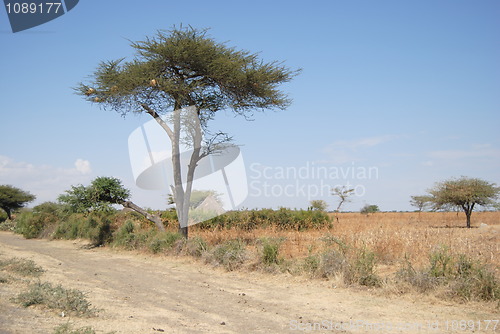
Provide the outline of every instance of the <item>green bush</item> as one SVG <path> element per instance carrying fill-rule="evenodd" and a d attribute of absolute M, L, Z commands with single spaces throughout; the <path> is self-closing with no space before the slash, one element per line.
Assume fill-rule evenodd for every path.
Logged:
<path fill-rule="evenodd" d="M 405 282 L 416 288 L 420 292 L 424 293 L 439 286 L 444 287 L 447 292 L 448 297 L 457 298 L 463 301 L 477 300 L 492 301 L 500 301 L 500 283 L 492 270 L 478 261 L 475 261 L 463 254 L 452 255 L 446 247 L 440 247 L 439 249 L 431 253 L 429 257 L 429 267 L 424 270 L 415 270 L 407 258 L 402 267 L 396 275 L 396 282 Z"/>
<path fill-rule="evenodd" d="M 262 248 L 262 252 L 261 259 L 263 264 L 268 265 L 278 264 L 283 261 L 279 256 L 279 252 L 281 245 L 284 240 L 283 238 L 261 238 Z"/>
<path fill-rule="evenodd" d="M 212 257 L 215 263 L 222 265 L 226 270 L 231 271 L 236 269 L 244 263 L 246 250 L 245 244 L 241 240 L 237 239 L 235 240 L 229 240 L 222 244 L 215 247 L 212 253 Z"/>
<path fill-rule="evenodd" d="M 7 220 L 8 218 L 7 214 L 6 213 L 6 212 L 1 209 L 0 210 L 0 224 L 1 224 Z"/>
<path fill-rule="evenodd" d="M 90 240 L 94 246 L 100 246 L 110 241 L 112 237 L 111 223 L 114 217 L 114 213 L 97 212 L 86 215 L 82 214 L 72 214 L 58 224 L 53 235 L 54 238 L 65 239 L 74 239 L 81 238 Z"/>
<path fill-rule="evenodd" d="M 43 305 L 51 309 L 55 309 L 66 312 L 82 316 L 83 315 L 89 316 L 95 314 L 96 310 L 92 308 L 84 293 L 75 289 L 64 289 L 61 285 L 53 286 L 50 282 L 42 283 L 38 282 L 30 286 L 29 291 L 21 293 L 13 300 L 25 307 L 28 307 L 32 305 Z"/>
<path fill-rule="evenodd" d="M 448 248 L 444 246 L 438 247 L 438 249 L 431 253 L 429 258 L 430 264 L 429 274 L 434 277 L 440 278 L 444 278 L 448 277 L 452 274 L 453 266 L 453 259 L 450 253 Z"/>
<path fill-rule="evenodd" d="M 331 226 L 331 221 L 330 216 L 326 213 L 321 211 L 301 210 L 293 210 L 285 208 L 281 208 L 278 210 L 265 209 L 257 210 L 231 211 L 196 225 L 202 229 L 222 228 L 226 229 L 237 228 L 243 230 L 251 230 L 259 227 L 264 228 L 274 226 L 284 230 L 294 229 L 295 230 L 303 230 L 307 229 L 327 227 Z"/>
<path fill-rule="evenodd" d="M 18 274 L 24 276 L 28 276 L 37 277 L 41 276 L 44 271 L 44 269 L 39 266 L 32 260 L 20 258 L 12 258 L 7 260 L 0 260 L 0 270 Z"/>
<path fill-rule="evenodd" d="M 57 216 L 53 214 L 44 212 L 39 213 L 35 213 L 30 211 L 24 211 L 20 213 L 16 219 L 16 223 L 14 231 L 19 234 L 23 235 L 27 239 L 39 237 L 43 230 L 47 228 L 56 224 L 58 220 Z"/>
<path fill-rule="evenodd" d="M 180 233 L 176 232 L 164 231 L 166 232 L 159 232 L 152 236 L 148 243 L 148 249 L 153 253 L 158 253 L 172 248 L 175 242 L 184 237 Z"/>
<path fill-rule="evenodd" d="M 74 329 L 72 325 L 70 323 L 66 323 L 58 326 L 54 329 L 54 334 L 96 334 L 95 330 L 91 329 L 93 328 L 88 326 L 85 327 Z"/>
<path fill-rule="evenodd" d="M 375 253 L 371 251 L 366 248 L 362 248 L 364 249 L 359 250 L 356 258 L 354 267 L 356 280 L 360 285 L 369 286 L 376 286 L 380 285 L 380 278 L 375 274 L 374 270 L 376 262 Z"/>
<path fill-rule="evenodd" d="M 200 237 L 196 236 L 187 240 L 184 248 L 187 254 L 191 256 L 197 257 L 201 257 L 204 253 L 208 251 L 208 246 L 206 242 Z"/>
<path fill-rule="evenodd" d="M 136 235 L 134 233 L 135 229 L 134 222 L 130 219 L 125 221 L 125 222 L 118 230 L 113 237 L 113 246 L 123 247 L 124 248 L 130 250 L 135 248 Z"/>
<path fill-rule="evenodd" d="M 378 206 L 376 205 L 371 205 L 367 204 L 362 208 L 360 209 L 360 213 L 363 214 L 375 213 L 380 211 Z"/>

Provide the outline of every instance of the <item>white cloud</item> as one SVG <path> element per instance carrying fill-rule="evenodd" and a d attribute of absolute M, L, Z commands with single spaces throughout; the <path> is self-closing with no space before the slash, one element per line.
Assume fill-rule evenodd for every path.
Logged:
<path fill-rule="evenodd" d="M 433 158 L 451 160 L 455 160 L 473 158 L 500 158 L 500 150 L 490 147 L 492 145 L 484 144 L 482 145 L 472 145 L 470 149 L 462 150 L 442 150 L 429 152 L 429 156 Z"/>
<path fill-rule="evenodd" d="M 35 165 L 27 162 L 17 161 L 9 157 L 0 155 L 0 184 L 9 184 L 27 191 L 37 196 L 35 204 L 47 201 L 52 201 L 56 200 L 58 196 L 71 187 L 71 185 L 86 184 L 90 182 L 91 176 L 90 162 L 82 159 L 76 160 L 74 168 L 64 168 L 47 165 Z"/>
<path fill-rule="evenodd" d="M 90 174 L 92 170 L 91 169 L 89 160 L 77 159 L 74 165 L 75 165 L 77 171 L 78 171 L 82 174 Z"/>
<path fill-rule="evenodd" d="M 392 135 L 381 135 L 383 136 L 378 136 L 361 138 L 352 140 L 348 140 L 336 141 L 332 143 L 323 149 L 323 152 L 327 154 L 331 157 L 331 162 L 339 164 L 356 161 L 359 160 L 355 154 L 358 150 L 370 148 L 374 147 L 398 138 L 398 136 Z"/>

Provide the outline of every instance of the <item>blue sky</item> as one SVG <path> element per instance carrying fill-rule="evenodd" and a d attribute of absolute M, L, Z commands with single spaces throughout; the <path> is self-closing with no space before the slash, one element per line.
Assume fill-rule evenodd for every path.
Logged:
<path fill-rule="evenodd" d="M 409 196 L 423 193 L 437 181 L 462 175 L 482 178 L 500 185 L 500 2 L 484 0 L 474 1 L 451 0 L 433 1 L 254 1 L 250 3 L 231 1 L 108 1 L 86 0 L 81 2 L 66 15 L 33 29 L 13 34 L 4 9 L 0 8 L 0 128 L 0 184 L 11 184 L 38 195 L 37 203 L 54 199 L 71 185 L 87 184 L 96 176 L 114 176 L 123 180 L 138 204 L 159 209 L 165 207 L 165 192 L 140 190 L 135 184 L 129 161 L 127 141 L 132 131 L 149 119 L 148 115 L 130 115 L 124 119 L 112 111 L 103 111 L 74 94 L 72 88 L 89 77 L 100 61 L 134 56 L 130 43 L 181 23 L 199 28 L 211 28 L 210 35 L 235 47 L 259 53 L 264 60 L 280 60 L 293 69 L 302 68 L 302 73 L 283 88 L 294 101 L 287 111 L 256 113 L 252 122 L 221 112 L 212 127 L 227 131 L 241 147 L 247 171 L 249 195 L 243 207 L 307 207 L 310 199 L 324 199 L 335 209 L 336 198 L 328 194 L 328 187 L 347 184 L 358 189 L 358 194 L 344 209 L 357 210 L 365 204 L 377 204 L 383 210 L 411 210 Z M 309 172 L 299 179 L 279 173 L 284 170 Z M 313 177 L 314 169 L 330 171 L 327 177 Z M 378 171 L 364 177 L 359 171 Z"/>

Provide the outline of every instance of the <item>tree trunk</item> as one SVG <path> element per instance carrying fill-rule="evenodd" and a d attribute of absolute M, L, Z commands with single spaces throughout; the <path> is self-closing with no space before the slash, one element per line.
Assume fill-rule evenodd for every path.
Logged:
<path fill-rule="evenodd" d="M 471 228 L 471 213 L 473 212 L 469 211 L 466 211 L 467 224 L 467 228 Z"/>
<path fill-rule="evenodd" d="M 9 220 L 12 220 L 11 212 L 10 208 L 6 207 L 2 207 L 2 208 L 6 213 L 8 217 Z"/>
<path fill-rule="evenodd" d="M 147 219 L 155 224 L 160 231 L 165 231 L 165 228 L 161 220 L 161 217 L 158 215 L 151 214 L 146 211 L 132 202 L 130 201 L 126 201 L 121 203 L 121 205 L 127 208 L 129 208 L 137 212 L 142 215 Z"/>

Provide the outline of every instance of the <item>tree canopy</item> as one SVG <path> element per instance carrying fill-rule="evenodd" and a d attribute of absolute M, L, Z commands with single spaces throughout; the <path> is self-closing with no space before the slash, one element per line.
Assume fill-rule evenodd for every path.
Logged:
<path fill-rule="evenodd" d="M 126 201 L 127 201 L 130 196 L 130 191 L 122 186 L 120 179 L 109 177 L 99 177 L 94 179 L 89 186 L 77 185 L 79 186 L 72 186 L 70 190 L 67 190 L 65 194 L 59 196 L 58 200 L 69 207 L 73 212 L 84 213 L 94 211 L 111 211 L 113 204 L 121 204 Z"/>
<path fill-rule="evenodd" d="M 22 190 L 18 188 L 14 187 L 10 185 L 0 185 L 0 208 L 6 212 L 9 219 L 13 218 L 12 217 L 12 212 L 23 207 L 28 203 L 36 199 L 36 197 L 28 192 Z"/>
<path fill-rule="evenodd" d="M 500 192 L 500 187 L 497 187 L 495 183 L 491 183 L 478 178 L 470 178 L 463 176 L 457 179 L 450 179 L 436 184 L 429 192 L 431 196 L 430 200 L 436 209 L 439 209 L 446 206 L 453 206 L 461 208 L 466 213 L 467 227 L 471 228 L 471 214 L 476 205 L 487 207 L 495 205 L 495 201 L 498 197 Z"/>
<path fill-rule="evenodd" d="M 219 151 L 222 144 L 227 143 L 231 138 L 223 132 L 211 132 L 207 124 L 219 110 L 230 110 L 237 114 L 247 116 L 256 110 L 277 109 L 285 109 L 291 102 L 287 95 L 278 89 L 280 85 L 291 80 L 298 72 L 285 67 L 280 61 L 265 62 L 255 53 L 236 49 L 216 41 L 208 35 L 207 30 L 181 26 L 168 31 L 158 31 L 156 36 L 130 44 L 136 52 L 135 58 L 129 62 L 123 59 L 101 62 L 92 76 L 93 83 L 80 83 L 76 92 L 91 102 L 97 103 L 104 108 L 109 108 L 125 115 L 131 112 L 145 112 L 154 118 L 167 133 L 172 145 L 172 160 L 174 184 L 169 185 L 173 190 L 180 230 L 187 238 L 187 224 L 194 171 L 199 161 L 208 155 Z M 186 173 L 181 173 L 180 149 L 182 123 L 190 123 L 191 127 L 188 131 L 188 143 L 193 149 Z M 180 110 L 193 107 L 195 117 L 189 116 L 187 121 L 182 118 Z M 161 116 L 172 112 L 172 126 L 168 125 Z"/>

